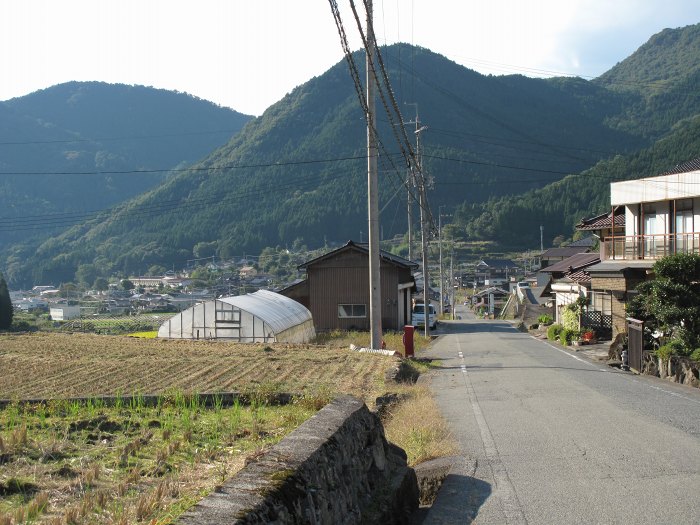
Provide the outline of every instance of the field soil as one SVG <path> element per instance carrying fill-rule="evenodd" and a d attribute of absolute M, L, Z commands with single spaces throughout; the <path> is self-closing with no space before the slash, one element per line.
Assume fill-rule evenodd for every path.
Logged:
<path fill-rule="evenodd" d="M 32 334 L 0 334 L 0 398 L 11 399 L 75 397 L 139 393 L 144 394 L 160 394 L 175 390 L 192 393 L 244 391 L 264 385 L 280 391 L 302 393 L 324 388 L 337 392 L 355 394 L 368 401 L 382 385 L 384 374 L 396 358 L 351 352 L 347 349 L 321 345 L 257 345 L 216 342 L 160 340 L 86 334 L 36 333 Z"/>

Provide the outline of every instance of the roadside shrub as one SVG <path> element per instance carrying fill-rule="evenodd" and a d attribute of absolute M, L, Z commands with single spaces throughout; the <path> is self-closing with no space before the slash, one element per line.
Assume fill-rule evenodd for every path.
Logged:
<path fill-rule="evenodd" d="M 550 325 L 553 323 L 553 319 L 550 315 L 546 314 L 543 314 L 539 316 L 537 320 L 540 325 Z"/>
<path fill-rule="evenodd" d="M 672 355 L 676 355 L 680 354 L 682 355 L 686 354 L 683 342 L 677 339 L 672 339 L 665 344 L 661 346 L 655 351 L 655 355 L 660 358 L 664 362 L 668 362 Z"/>
<path fill-rule="evenodd" d="M 563 326 L 559 324 L 553 324 L 548 328 L 547 333 L 547 338 L 552 341 L 558 340 L 560 332 L 563 330 Z"/>
<path fill-rule="evenodd" d="M 559 340 L 560 344 L 566 346 L 570 344 L 574 335 L 574 331 L 566 328 L 563 328 L 559 334 Z"/>
<path fill-rule="evenodd" d="M 700 348 L 696 349 L 695 349 L 690 356 L 690 358 L 691 360 L 700 362 Z"/>

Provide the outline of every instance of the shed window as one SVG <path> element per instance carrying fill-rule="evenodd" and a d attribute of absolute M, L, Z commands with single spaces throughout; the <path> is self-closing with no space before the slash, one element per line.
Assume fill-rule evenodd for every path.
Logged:
<path fill-rule="evenodd" d="M 366 304 L 338 304 L 338 318 L 366 318 Z"/>

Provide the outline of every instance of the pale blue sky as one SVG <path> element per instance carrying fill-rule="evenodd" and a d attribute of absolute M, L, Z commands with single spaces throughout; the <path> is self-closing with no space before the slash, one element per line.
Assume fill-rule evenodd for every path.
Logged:
<path fill-rule="evenodd" d="M 245 113 L 258 115 L 296 86 L 327 70 L 342 58 L 342 50 L 327 0 L 66 0 L 2 0 L 0 8 L 0 101 L 69 80 L 97 80 L 115 83 L 138 84 L 183 91 Z M 374 0 L 376 34 L 382 43 L 407 42 L 426 47 L 479 72 L 496 74 L 519 73 L 535 76 L 550 76 L 556 73 L 595 77 L 618 63 L 661 29 L 699 23 L 698 0 L 378 0 Z M 354 50 L 360 47 L 348 0 L 338 0 Z"/>

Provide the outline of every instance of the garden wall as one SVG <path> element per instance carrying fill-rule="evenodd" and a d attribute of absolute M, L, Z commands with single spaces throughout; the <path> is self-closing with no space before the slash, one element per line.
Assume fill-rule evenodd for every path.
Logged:
<path fill-rule="evenodd" d="M 654 352 L 645 351 L 643 355 L 642 373 L 659 377 L 678 383 L 695 387 L 700 387 L 700 367 L 698 363 L 686 357 L 678 356 L 672 356 L 666 363 L 652 353 Z"/>
<path fill-rule="evenodd" d="M 178 520 L 179 525 L 209 525 L 225 523 L 248 524 L 302 524 L 347 524 L 366 523 L 401 524 L 408 523 L 410 515 L 418 506 L 418 488 L 415 472 L 408 467 L 403 450 L 387 442 L 378 416 L 369 411 L 362 401 L 351 396 L 340 396 L 255 461 L 249 464 L 233 478 L 191 509 Z"/>

